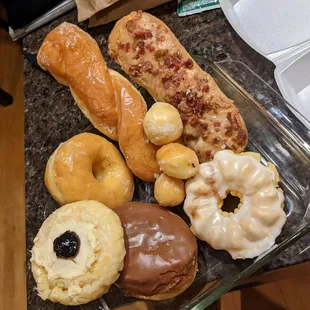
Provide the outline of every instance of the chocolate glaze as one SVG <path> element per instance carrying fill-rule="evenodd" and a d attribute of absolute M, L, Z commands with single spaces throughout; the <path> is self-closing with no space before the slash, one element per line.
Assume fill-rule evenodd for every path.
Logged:
<path fill-rule="evenodd" d="M 151 204 L 132 202 L 114 210 L 119 216 L 124 229 L 126 252 L 124 267 L 117 284 L 126 294 L 133 296 L 152 296 L 158 294 L 178 291 L 188 284 L 190 284 L 194 277 L 196 272 L 197 250 L 197 243 L 194 236 L 186 224 L 181 218 L 156 204 Z"/>

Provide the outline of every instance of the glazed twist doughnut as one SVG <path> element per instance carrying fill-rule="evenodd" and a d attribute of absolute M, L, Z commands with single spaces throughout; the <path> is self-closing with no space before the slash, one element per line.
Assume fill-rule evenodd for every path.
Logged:
<path fill-rule="evenodd" d="M 38 53 L 37 59 L 40 66 L 45 70 L 49 71 L 59 83 L 70 87 L 71 92 L 77 104 L 83 113 L 98 130 L 113 140 L 117 140 L 117 108 L 111 79 L 107 67 L 100 50 L 96 42 L 92 37 L 77 26 L 69 23 L 64 22 L 49 33 L 46 37 Z"/>
<path fill-rule="evenodd" d="M 119 145 L 129 167 L 137 177 L 145 181 L 155 181 L 155 175 L 159 174 L 159 167 L 156 160 L 157 147 L 149 142 L 144 132 L 142 122 L 147 110 L 144 99 L 138 91 L 126 78 L 112 70 L 108 70 L 97 43 L 85 32 L 75 25 L 68 23 L 63 23 L 50 32 L 43 42 L 37 57 L 39 65 L 53 75 L 59 83 L 69 87 L 74 98 L 83 113 L 98 130 L 113 140 L 117 140 L 119 134 Z"/>

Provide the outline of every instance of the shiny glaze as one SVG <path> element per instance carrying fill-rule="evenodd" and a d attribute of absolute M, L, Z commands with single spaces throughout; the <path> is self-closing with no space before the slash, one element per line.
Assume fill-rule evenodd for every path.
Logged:
<path fill-rule="evenodd" d="M 192 269 L 196 262 L 197 252 L 197 244 L 194 236 L 186 224 L 180 217 L 155 204 L 135 203 L 128 203 L 121 207 L 115 210 L 121 220 L 125 234 L 126 254 L 124 268 L 117 283 L 128 295 L 137 295 L 150 296 L 155 294 L 164 293 L 182 285 L 182 278 L 186 279 L 188 272 Z"/>

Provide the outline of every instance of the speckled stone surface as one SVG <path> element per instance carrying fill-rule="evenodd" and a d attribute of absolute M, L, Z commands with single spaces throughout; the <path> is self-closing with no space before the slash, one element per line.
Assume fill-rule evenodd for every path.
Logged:
<path fill-rule="evenodd" d="M 37 295 L 33 278 L 30 269 L 30 251 L 33 244 L 33 240 L 43 221 L 55 207 L 44 184 L 44 171 L 48 158 L 61 142 L 82 131 L 90 124 L 76 106 L 68 88 L 61 86 L 52 78 L 45 73 L 34 67 L 25 60 L 24 64 L 25 115 L 26 195 L 27 237 L 27 269 L 28 291 L 28 309 L 34 310 L 45 309 L 66 309 L 66 307 L 48 302 L 43 302 Z M 150 12 L 164 21 L 171 29 L 191 54 L 202 56 L 214 61 L 229 59 L 240 60 L 266 81 L 270 86 L 277 89 L 273 75 L 274 65 L 251 49 L 233 30 L 220 10 L 215 10 L 192 16 L 180 18 L 175 14 L 176 6 L 174 2 L 151 10 Z M 263 270 L 270 270 L 306 261 L 310 259 L 310 251 L 306 249 L 310 243 L 310 236 L 305 236 L 266 266 Z M 46 34 L 61 22 L 66 21 L 76 23 L 76 10 L 29 35 L 23 41 L 24 51 L 31 53 L 37 52 Z M 89 32 L 98 42 L 108 66 L 119 70 L 118 66 L 108 57 L 107 40 L 114 23 L 108 25 L 90 29 Z M 217 268 L 217 264 L 224 260 L 229 265 L 234 264 L 225 253 L 207 248 L 208 258 L 212 257 L 214 267 L 208 274 L 208 280 L 221 278 L 225 269 Z M 82 307 L 84 309 L 103 309 L 102 304 L 98 301 Z M 111 294 L 106 297 L 108 303 L 113 306 L 115 302 L 113 296 L 118 296 L 119 292 L 114 289 Z M 81 27 L 85 30 L 87 26 L 82 23 Z M 164 309 L 173 309 L 167 304 Z M 209 247 L 201 243 L 200 247 Z"/>

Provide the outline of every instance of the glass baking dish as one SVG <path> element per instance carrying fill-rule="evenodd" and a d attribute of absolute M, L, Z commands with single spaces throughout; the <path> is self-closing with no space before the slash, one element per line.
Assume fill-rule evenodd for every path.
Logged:
<path fill-rule="evenodd" d="M 228 60 L 217 63 L 211 63 L 200 57 L 195 57 L 197 63 L 212 76 L 225 94 L 234 101 L 239 108 L 248 128 L 249 136 L 249 143 L 246 150 L 261 153 L 264 163 L 271 162 L 275 164 L 279 172 L 281 181 L 280 185 L 285 195 L 285 211 L 287 215 L 287 221 L 274 246 L 268 251 L 255 259 L 240 260 L 234 261 L 227 252 L 214 250 L 206 243 L 198 240 L 199 250 L 198 260 L 199 268 L 195 281 L 184 293 L 171 300 L 155 302 L 138 300 L 126 296 L 114 285 L 109 292 L 101 298 L 88 304 L 77 307 L 76 309 L 91 309 L 148 310 L 203 310 L 224 294 L 278 255 L 298 239 L 310 230 L 310 215 L 308 211 L 310 203 L 310 131 L 298 119 L 294 114 L 299 114 L 281 96 L 246 66 L 238 61 Z M 136 186 L 134 200 L 148 202 L 155 202 L 153 195 L 153 185 L 135 179 Z M 58 207 L 56 202 L 50 198 L 46 205 L 46 217 Z M 169 209 L 177 213 L 188 223 L 188 219 L 181 206 Z M 138 87 L 145 98 L 149 106 L 153 103 L 152 99 L 143 88 Z M 49 303 L 53 309 L 69 309 L 69 307 Z M 100 134 L 97 130 L 90 126 L 83 131 Z"/>

